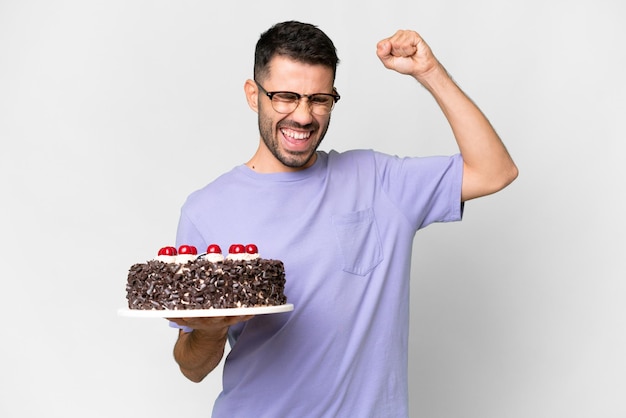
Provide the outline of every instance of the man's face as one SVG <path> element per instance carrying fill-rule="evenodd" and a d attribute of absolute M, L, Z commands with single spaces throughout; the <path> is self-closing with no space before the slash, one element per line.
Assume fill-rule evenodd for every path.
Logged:
<path fill-rule="evenodd" d="M 311 112 L 307 99 L 301 99 L 298 106 L 292 113 L 284 114 L 274 111 L 270 99 L 260 90 L 258 96 L 258 111 L 259 129 L 263 144 L 269 152 L 279 164 L 283 171 L 295 171 L 309 167 L 315 162 L 315 152 L 326 134 L 330 121 L 330 115 L 321 116 L 315 115 Z M 280 56 L 275 56 L 270 63 L 269 77 L 257 81 L 268 91 L 289 91 L 302 94 L 325 93 L 333 93 L 333 74 L 331 69 L 321 65 L 313 65 L 305 64 Z"/>

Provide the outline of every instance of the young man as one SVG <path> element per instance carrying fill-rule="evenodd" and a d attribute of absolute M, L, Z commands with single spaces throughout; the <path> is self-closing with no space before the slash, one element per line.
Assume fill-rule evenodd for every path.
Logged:
<path fill-rule="evenodd" d="M 277 258 L 285 261 L 288 299 L 295 307 L 293 312 L 253 317 L 193 318 L 172 320 L 182 327 L 173 352 L 183 374 L 198 383 L 221 361 L 228 339 L 232 348 L 224 366 L 223 389 L 215 404 L 214 417 L 408 417 L 407 363 L 410 261 L 414 232 L 433 222 L 460 221 L 464 201 L 497 192 L 515 179 L 518 170 L 488 120 L 454 83 L 421 37 L 413 31 L 401 31 L 379 42 L 376 53 L 385 67 L 416 78 L 435 98 L 449 122 L 461 153 L 450 157 L 398 158 L 372 151 L 326 152 L 316 151 L 329 126 L 331 110 L 340 97 L 334 86 L 337 58 L 333 42 L 315 26 L 287 21 L 269 29 L 259 40 L 256 47 L 254 80 L 246 80 L 244 88 L 249 106 L 258 114 L 260 137 L 258 149 L 251 159 L 190 196 L 182 209 L 177 241 L 202 248 L 211 243 L 256 242 L 265 258 Z"/>

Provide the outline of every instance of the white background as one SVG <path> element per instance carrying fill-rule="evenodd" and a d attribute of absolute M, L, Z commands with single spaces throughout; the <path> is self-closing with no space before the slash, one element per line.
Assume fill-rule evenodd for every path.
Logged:
<path fill-rule="evenodd" d="M 543 417 L 626 417 L 625 188 L 625 136 L 626 12 L 622 0 L 477 0 L 318 2 L 270 1 L 22 1 L 0 0 L 0 219 L 1 295 L 0 417 L 140 417 L 207 416 L 220 388 L 220 370 L 198 385 L 184 380 L 170 354 L 177 334 L 162 320 L 117 317 L 117 309 L 124 306 L 126 271 L 132 263 L 149 259 L 160 246 L 173 243 L 179 210 L 186 196 L 233 166 L 247 161 L 258 144 L 256 116 L 244 103 L 243 82 L 252 75 L 253 48 L 259 34 L 277 21 L 296 19 L 317 24 L 335 41 L 341 60 L 336 84 L 341 96 L 323 149 L 371 148 L 397 155 L 449 154 L 457 151 L 448 127 L 432 98 L 411 79 L 384 69 L 375 55 L 376 42 L 403 27 L 418 30 L 463 89 L 476 101 L 494 124 L 520 168 L 519 180 L 499 194 L 468 203 L 463 223 L 430 226 L 416 236 L 413 267 L 410 361 L 411 412 L 414 417 L 538 418 Z"/>

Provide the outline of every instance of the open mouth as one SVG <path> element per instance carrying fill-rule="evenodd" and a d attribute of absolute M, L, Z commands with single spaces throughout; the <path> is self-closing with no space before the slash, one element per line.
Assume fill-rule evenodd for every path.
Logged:
<path fill-rule="evenodd" d="M 307 140 L 311 135 L 311 131 L 299 131 L 287 128 L 281 128 L 280 130 L 284 137 L 288 140 L 297 140 L 295 141 Z"/>
<path fill-rule="evenodd" d="M 279 129 L 283 137 L 284 141 L 284 146 L 289 150 L 297 152 L 306 150 L 309 146 L 309 140 L 312 136 L 313 131 L 309 130 L 301 130 L 283 127 Z"/>

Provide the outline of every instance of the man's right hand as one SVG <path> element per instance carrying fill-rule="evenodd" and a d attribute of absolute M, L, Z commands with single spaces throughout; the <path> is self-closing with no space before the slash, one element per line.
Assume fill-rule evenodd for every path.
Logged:
<path fill-rule="evenodd" d="M 176 318 L 168 319 L 178 325 L 192 328 L 193 332 L 185 332 L 181 330 L 174 348 L 174 357 L 184 375 L 193 382 L 200 382 L 219 364 L 223 356 L 227 339 L 228 328 L 232 325 L 249 320 L 254 316 L 229 316 L 225 317 Z"/>
<path fill-rule="evenodd" d="M 192 328 L 192 329 L 202 331 L 202 334 L 209 335 L 213 334 L 217 337 L 224 337 L 229 327 L 238 323 L 246 321 L 254 317 L 251 315 L 246 316 L 235 316 L 213 317 L 198 317 L 176 318 L 168 318 L 168 320 L 182 326 Z"/>

